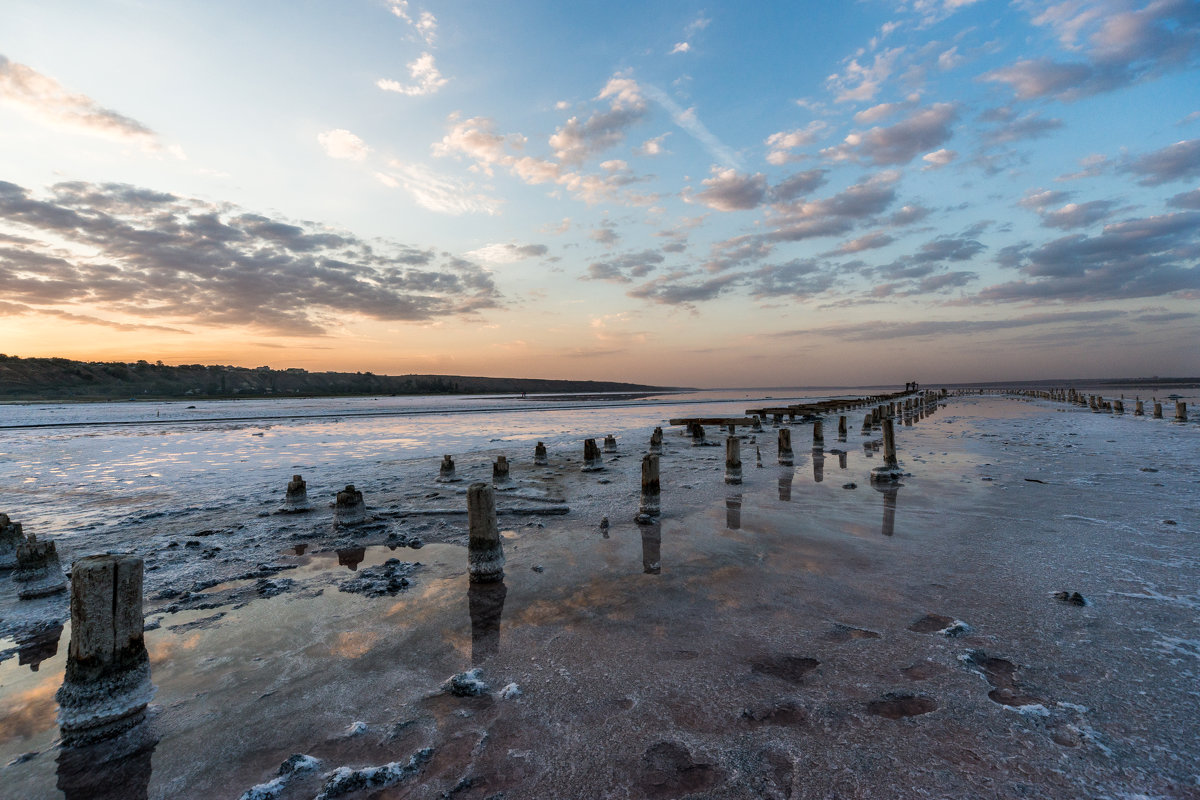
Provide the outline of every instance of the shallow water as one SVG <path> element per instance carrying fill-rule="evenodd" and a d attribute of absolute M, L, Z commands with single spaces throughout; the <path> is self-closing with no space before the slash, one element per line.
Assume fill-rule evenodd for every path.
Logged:
<path fill-rule="evenodd" d="M 237 492 L 219 510 L 183 514 L 220 527 L 197 547 L 167 549 L 166 516 L 130 523 L 125 536 L 149 543 L 148 642 L 157 691 L 152 754 L 119 780 L 146 783 L 148 797 L 232 797 L 269 779 L 292 752 L 318 757 L 323 767 L 288 784 L 280 797 L 314 797 L 330 769 L 405 761 L 422 746 L 434 751 L 420 778 L 383 790 L 381 797 L 597 796 L 616 797 L 904 797 L 909 796 L 1192 797 L 1200 790 L 1195 732 L 1200 501 L 1197 426 L 1088 413 L 1055 403 L 967 398 L 896 432 L 902 465 L 910 474 L 897 486 L 873 488 L 867 475 L 881 458 L 852 422 L 845 444 L 828 435 L 822 458 L 807 452 L 808 426 L 794 426 L 795 466 L 776 466 L 773 430 L 743 444 L 744 484 L 723 484 L 723 448 L 695 448 L 668 432 L 663 463 L 664 518 L 660 526 L 634 526 L 638 456 L 655 420 L 627 422 L 620 455 L 601 473 L 579 473 L 578 431 L 567 432 L 545 471 L 516 458 L 517 493 L 561 497 L 572 505 L 567 517 L 502 516 L 508 562 L 503 589 L 467 586 L 460 518 L 403 516 L 402 508 L 461 505 L 460 485 L 432 485 L 436 464 L 363 459 L 354 463 L 378 495 L 383 527 L 348 536 L 331 531 L 326 508 L 300 518 L 254 516 L 283 493 L 263 477 L 261 499 L 243 468 Z M 56 757 L 53 693 L 62 679 L 69 624 L 58 649 L 33 671 L 14 657 L 0 664 L 0 764 L 36 752 L 0 776 L 16 797 L 54 797 L 79 778 Z M 297 582 L 281 595 L 170 613 L 153 591 L 220 568 L 223 553 L 206 562 L 199 555 L 216 540 L 242 558 L 295 567 L 273 577 Z M 390 558 L 421 562 L 406 593 L 373 599 L 339 591 L 336 583 Z M 493 692 L 482 698 L 453 698 L 438 690 L 448 677 L 477 664 Z M 398 531 L 430 540 L 419 549 L 378 543 Z M 242 579 L 202 590 L 215 599 L 255 584 Z M 1078 608 L 1052 598 L 1060 590 L 1079 591 L 1090 603 Z M 487 454 L 460 458 L 460 472 L 487 468 Z M 403 489 L 377 471 L 393 468 L 417 485 Z M 954 637 L 937 633 L 958 621 L 967 625 Z M 511 682 L 521 687 L 518 698 L 497 696 Z"/>

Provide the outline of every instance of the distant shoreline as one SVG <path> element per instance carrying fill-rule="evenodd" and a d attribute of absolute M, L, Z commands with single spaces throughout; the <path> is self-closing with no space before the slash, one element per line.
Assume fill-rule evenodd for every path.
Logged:
<path fill-rule="evenodd" d="M 0 401 L 35 402 L 102 402 L 140 400 L 190 400 L 300 398 L 305 399 L 384 396 L 568 394 L 602 395 L 617 392 L 685 391 L 687 387 L 669 387 L 610 381 L 545 379 L 423 374 L 379 375 L 369 372 L 312 372 L 302 369 L 247 368 L 222 365 L 167 365 L 160 362 L 87 362 L 58 358 L 23 358 L 0 354 Z"/>

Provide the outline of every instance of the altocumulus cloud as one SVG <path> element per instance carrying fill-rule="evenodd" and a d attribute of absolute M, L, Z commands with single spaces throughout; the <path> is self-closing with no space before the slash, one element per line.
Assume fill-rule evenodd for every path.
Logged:
<path fill-rule="evenodd" d="M 309 223 L 296 224 L 221 205 L 122 184 L 60 183 L 41 199 L 22 186 L 0 181 L 0 229 L 10 233 L 0 237 L 0 292 L 13 303 L 61 310 L 72 307 L 130 315 L 156 322 L 169 321 L 211 326 L 243 326 L 287 335 L 320 335 L 333 320 L 357 316 L 394 321 L 426 321 L 496 306 L 501 298 L 488 272 L 471 262 L 453 258 L 435 268 L 433 251 L 391 244 L 375 245 L 347 233 L 331 232 Z"/>

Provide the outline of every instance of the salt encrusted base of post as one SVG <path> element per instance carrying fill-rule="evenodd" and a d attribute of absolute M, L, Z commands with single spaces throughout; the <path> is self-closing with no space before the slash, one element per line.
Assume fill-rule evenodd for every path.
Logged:
<path fill-rule="evenodd" d="M 791 445 L 791 431 L 787 428 L 780 428 L 778 432 L 778 464 L 786 466 L 793 466 L 793 453 Z"/>
<path fill-rule="evenodd" d="M 436 481 L 442 483 L 456 482 L 460 480 L 456 475 L 456 465 L 451 455 L 447 454 L 443 456 L 443 460 L 440 465 L 439 474 Z"/>
<path fill-rule="evenodd" d="M 649 524 L 655 522 L 661 513 L 660 457 L 656 454 L 647 454 L 643 456 L 641 468 L 641 490 L 639 510 L 635 520 L 640 524 Z"/>
<path fill-rule="evenodd" d="M 295 512 L 308 511 L 311 507 L 308 499 L 306 483 L 300 474 L 294 474 L 287 485 L 283 510 L 287 512 Z"/>
<path fill-rule="evenodd" d="M 594 439 L 586 439 L 584 442 L 584 461 L 582 471 L 596 471 L 604 469 L 602 457 Z"/>
<path fill-rule="evenodd" d="M 58 719 L 64 744 L 71 746 L 86 744 L 120 734 L 143 720 L 146 707 L 156 691 L 150 680 L 150 666 L 143 638 L 142 584 L 143 560 L 133 555 L 99 555 L 78 559 L 72 566 L 71 635 L 64 681 L 56 696 L 59 706 Z"/>
<path fill-rule="evenodd" d="M 16 553 L 18 545 L 24 541 L 24 536 L 21 524 L 12 522 L 7 514 L 0 513 L 0 570 L 14 569 L 17 565 L 17 557 Z"/>
<path fill-rule="evenodd" d="M 548 465 L 547 451 L 543 442 L 539 441 L 535 446 L 534 463 L 537 466 L 544 466 Z"/>
<path fill-rule="evenodd" d="M 363 523 L 366 518 L 365 504 L 362 492 L 355 489 L 354 484 L 347 484 L 344 490 L 337 492 L 334 509 L 334 522 L 338 525 L 351 525 Z"/>
<path fill-rule="evenodd" d="M 603 452 L 608 453 L 617 453 L 617 439 L 612 435 L 610 434 L 605 436 L 603 446 Z"/>
<path fill-rule="evenodd" d="M 889 418 L 885 418 L 882 422 L 883 431 L 884 463 L 880 466 L 873 469 L 870 478 L 872 482 L 893 482 L 899 480 L 902 474 L 898 466 L 898 461 L 896 456 L 893 421 Z"/>
<path fill-rule="evenodd" d="M 740 457 L 740 440 L 735 436 L 729 436 L 726 440 L 725 483 L 730 484 L 742 484 L 742 463 Z"/>
<path fill-rule="evenodd" d="M 506 456 L 498 455 L 493 465 L 493 484 L 498 487 L 507 486 L 511 483 L 509 466 Z"/>
<path fill-rule="evenodd" d="M 17 597 L 22 600 L 34 599 L 52 595 L 66 590 L 66 583 L 54 541 L 38 541 L 32 533 L 16 547 L 17 569 L 13 577 L 20 585 Z"/>
<path fill-rule="evenodd" d="M 474 483 L 469 486 L 467 494 L 469 534 L 468 549 L 468 565 L 470 581 L 478 584 L 503 580 L 505 561 L 496 514 L 494 487 L 485 483 Z"/>

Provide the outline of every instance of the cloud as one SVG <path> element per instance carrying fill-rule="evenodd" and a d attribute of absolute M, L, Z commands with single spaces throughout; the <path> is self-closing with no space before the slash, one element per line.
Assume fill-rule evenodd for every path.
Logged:
<path fill-rule="evenodd" d="M 951 125 L 957 117 L 957 105 L 953 103 L 940 103 L 916 111 L 903 120 L 888 127 L 876 127 L 863 132 L 853 132 L 846 136 L 842 144 L 821 150 L 821 155 L 834 161 L 855 160 L 878 165 L 904 164 L 921 154 L 939 147 L 952 136 Z"/>
<path fill-rule="evenodd" d="M 646 113 L 646 102 L 636 81 L 628 77 L 614 76 L 597 96 L 597 100 L 609 99 L 610 105 L 607 110 L 593 113 L 585 122 L 573 116 L 549 138 L 549 143 L 560 162 L 569 166 L 577 166 L 590 156 L 610 148 L 623 140 L 626 130 L 643 119 Z"/>
<path fill-rule="evenodd" d="M 1109 321 L 1126 316 L 1126 312 L 1117 310 L 1095 310 L 1057 313 L 1038 313 L 996 320 L 964 319 L 953 320 L 881 321 L 782 331 L 767 335 L 773 338 L 794 338 L 814 336 L 825 336 L 846 341 L 871 341 L 910 338 L 943 338 L 949 336 L 960 336 L 1048 325 L 1061 325 L 1068 323 Z"/>
<path fill-rule="evenodd" d="M 647 140 L 634 149 L 635 154 L 645 156 L 655 156 L 660 155 L 666 152 L 663 146 L 663 142 L 670 134 L 669 132 Z"/>
<path fill-rule="evenodd" d="M 652 250 L 645 250 L 639 253 L 629 253 L 610 260 L 589 263 L 587 275 L 581 276 L 581 280 L 602 280 L 617 283 L 630 283 L 635 278 L 645 277 L 664 261 L 664 256 Z"/>
<path fill-rule="evenodd" d="M 786 263 L 774 265 L 765 265 L 750 275 L 750 293 L 756 298 L 781 297 L 807 298 L 821 293 L 833 287 L 837 281 L 834 271 L 816 260 L 808 259 L 794 259 Z"/>
<path fill-rule="evenodd" d="M 342 129 L 334 129 L 318 134 L 317 139 L 328 155 L 333 158 L 360 161 L 364 160 L 370 150 L 360 138 L 348 130 Z"/>
<path fill-rule="evenodd" d="M 803 128 L 773 133 L 764 142 L 769 149 L 766 159 L 770 164 L 781 165 L 804 158 L 803 154 L 792 153 L 795 149 L 809 146 L 818 140 L 828 128 L 828 123 L 818 120 L 810 123 Z"/>
<path fill-rule="evenodd" d="M 826 81 L 827 86 L 835 95 L 836 102 L 855 102 L 873 99 L 883 84 L 895 70 L 898 59 L 904 51 L 903 46 L 876 53 L 871 64 L 863 66 L 856 58 L 850 59 L 843 71 L 829 76 Z"/>
<path fill-rule="evenodd" d="M 645 283 L 628 291 L 627 295 L 634 298 L 647 300 L 664 305 L 678 305 L 691 308 L 696 303 L 714 299 L 731 287 L 737 285 L 742 279 L 741 275 L 733 273 L 703 279 L 694 282 L 686 279 L 691 276 L 685 273 L 675 273 Z"/>
<path fill-rule="evenodd" d="M 500 201 L 475 190 L 474 185 L 439 173 L 423 165 L 392 160 L 387 163 L 389 171 L 378 173 L 379 177 L 387 186 L 404 188 L 417 204 L 431 211 L 457 216 L 466 213 L 485 213 L 491 215 L 499 213 Z"/>
<path fill-rule="evenodd" d="M 925 154 L 921 159 L 928 164 L 922 170 L 929 170 L 943 167 L 951 163 L 956 159 L 958 155 L 956 151 L 944 148 Z"/>
<path fill-rule="evenodd" d="M 593 230 L 589 233 L 589 238 L 607 247 L 615 245 L 621 238 L 612 225 L 612 223 Z"/>
<path fill-rule="evenodd" d="M 394 15 L 408 23 L 427 45 L 432 45 L 436 37 L 437 21 L 435 16 L 427 11 L 420 11 L 415 20 L 410 14 L 408 0 L 390 0 L 389 8 Z"/>
<path fill-rule="evenodd" d="M 1200 210 L 1200 188 L 1189 192 L 1177 194 L 1167 200 L 1167 204 L 1174 207 L 1180 208 Z"/>
<path fill-rule="evenodd" d="M 1200 211 L 1185 211 L 1107 224 L 1096 236 L 1067 235 L 1036 248 L 1011 251 L 1011 262 L 1026 277 L 1022 279 L 985 288 L 976 295 L 976 301 L 993 302 L 1036 301 L 1091 301 L 1161 296 L 1200 290 Z"/>
<path fill-rule="evenodd" d="M 37 244 L 16 244 L 0 252 L 0 294 L 15 303 L 73 313 L 72 307 L 147 319 L 150 323 L 185 322 L 195 325 L 259 329 L 282 335 L 320 335 L 349 316 L 401 321 L 427 321 L 497 306 L 501 298 L 489 274 L 470 262 L 452 258 L 436 269 L 433 252 L 391 243 L 377 244 L 308 223 L 295 223 L 248 212 L 226 203 L 213 203 L 122 184 L 65 183 L 54 185 L 44 199 L 15 184 L 0 181 L 0 218 L 4 227 Z"/>
<path fill-rule="evenodd" d="M 830 197 L 815 201 L 805 201 L 779 206 L 774 220 L 779 227 L 765 235 L 770 241 L 797 241 L 825 236 L 840 235 L 852 229 L 859 221 L 873 217 L 885 211 L 894 201 L 896 194 L 895 185 L 901 175 L 895 172 L 884 172 L 873 176 Z"/>
<path fill-rule="evenodd" d="M 884 247 L 894 242 L 894 237 L 884 231 L 876 231 L 846 242 L 826 255 L 846 255 Z"/>
<path fill-rule="evenodd" d="M 1180 141 L 1160 149 L 1132 159 L 1121 166 L 1121 171 L 1141 176 L 1137 183 L 1147 186 L 1155 186 L 1172 181 L 1190 179 L 1200 176 L 1200 139 Z"/>
<path fill-rule="evenodd" d="M 1063 127 L 1063 120 L 1055 118 L 1043 118 L 1035 111 L 1018 116 L 1011 108 L 1003 107 L 986 111 L 980 118 L 985 121 L 1001 123 L 982 132 L 981 139 L 985 146 L 996 146 L 1022 140 L 1042 138 Z"/>
<path fill-rule="evenodd" d="M 889 222 L 896 227 L 902 227 L 913 224 L 925 218 L 931 213 L 929 209 L 919 204 L 906 204 L 891 215 Z"/>
<path fill-rule="evenodd" d="M 1058 209 L 1045 211 L 1042 215 L 1042 222 L 1043 226 L 1059 228 L 1064 230 L 1090 226 L 1111 216 L 1116 204 L 1112 201 L 1098 200 L 1079 204 L 1075 203 L 1069 203 Z"/>
<path fill-rule="evenodd" d="M 1072 61 L 1058 61 L 1051 58 L 1025 59 L 982 75 L 983 80 L 1009 84 L 1019 99 L 1053 97 L 1066 102 L 1142 82 L 1167 72 L 1189 68 L 1200 53 L 1200 6 L 1192 0 L 1155 0 L 1135 9 L 1128 0 L 1074 0 L 1049 5 L 1028 2 L 1022 3 L 1033 15 L 1033 23 L 1050 29 L 1058 38 L 1061 47 L 1079 57 Z"/>
<path fill-rule="evenodd" d="M 382 90 L 402 94 L 408 96 L 421 96 L 435 93 L 445 85 L 448 81 L 435 66 L 433 54 L 426 52 L 407 65 L 411 79 L 416 83 L 404 84 L 392 79 L 379 79 L 375 85 Z"/>
<path fill-rule="evenodd" d="M 789 203 L 816 190 L 826 183 L 828 170 L 822 169 L 813 169 L 796 173 L 782 180 L 771 189 L 770 195 L 773 202 Z"/>
<path fill-rule="evenodd" d="M 495 132 L 495 123 L 489 118 L 476 117 L 463 120 L 453 114 L 449 119 L 452 128 L 432 149 L 434 155 L 466 157 L 474 162 L 472 169 L 491 176 L 497 166 L 505 168 L 525 183 L 532 185 L 549 183 L 562 186 L 575 197 L 590 204 L 607 200 L 622 200 L 632 205 L 644 205 L 657 201 L 654 195 L 637 195 L 623 190 L 640 179 L 625 170 L 612 168 L 623 162 L 608 161 L 605 175 L 594 175 L 568 170 L 555 161 L 522 154 L 527 141 L 521 134 L 502 135 Z"/>
<path fill-rule="evenodd" d="M 547 245 L 539 244 L 518 245 L 513 243 L 495 243 L 467 252 L 463 254 L 468 260 L 499 265 L 513 263 L 531 258 L 538 258 L 546 256 L 549 252 Z"/>
<path fill-rule="evenodd" d="M 764 201 L 767 195 L 767 182 L 764 174 L 745 175 L 733 169 L 723 169 L 715 166 L 712 170 L 712 177 L 701 181 L 705 189 L 693 196 L 696 200 L 715 210 L 724 211 L 747 210 L 755 208 Z"/>
<path fill-rule="evenodd" d="M 878 104 L 858 112 L 854 116 L 855 123 L 862 125 L 871 125 L 905 110 L 913 108 L 915 104 L 908 102 L 892 102 Z"/>
<path fill-rule="evenodd" d="M 675 44 L 673 48 L 670 52 L 670 54 L 686 53 L 689 52 L 691 48 L 689 42 L 680 42 Z"/>
<path fill-rule="evenodd" d="M 70 91 L 55 80 L 25 65 L 15 62 L 0 54 L 0 102 L 9 105 L 48 123 L 77 133 L 96 136 L 136 145 L 149 153 L 168 149 L 179 158 L 183 152 L 177 148 L 164 148 L 156 133 L 143 123 L 101 106 L 87 95 Z"/>

